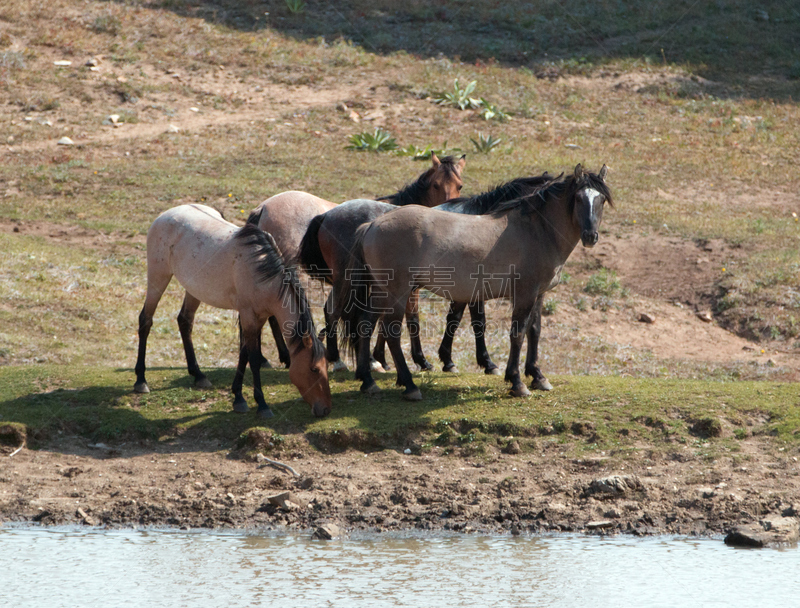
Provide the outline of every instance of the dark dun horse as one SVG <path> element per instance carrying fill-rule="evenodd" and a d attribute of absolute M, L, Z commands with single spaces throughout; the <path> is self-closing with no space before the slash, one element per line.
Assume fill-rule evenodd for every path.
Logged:
<path fill-rule="evenodd" d="M 246 412 L 248 407 L 242 395 L 243 376 L 248 361 L 253 375 L 254 394 L 260 417 L 271 417 L 273 413 L 264 399 L 260 377 L 261 358 L 259 338 L 264 324 L 271 315 L 277 319 L 282 335 L 292 349 L 289 376 L 316 416 L 326 416 L 332 408 L 324 348 L 317 338 L 305 295 L 293 270 L 285 266 L 272 238 L 250 222 L 241 228 L 224 220 L 218 211 L 202 205 L 184 205 L 167 210 L 152 223 L 147 236 L 147 295 L 139 320 L 139 344 L 134 391 L 141 393 L 150 392 L 145 377 L 145 352 L 153 316 L 160 299 L 174 275 L 186 291 L 178 322 L 189 371 L 199 389 L 212 386 L 197 364 L 192 339 L 194 314 L 202 301 L 217 308 L 238 310 L 242 339 L 237 370 L 232 386 L 234 412 Z"/>
<path fill-rule="evenodd" d="M 510 336 L 510 352 L 505 377 L 511 384 L 511 394 L 520 397 L 531 395 L 519 375 L 520 350 L 526 333 L 530 331 L 532 311 L 544 292 L 557 284 L 562 267 L 579 241 L 587 248 L 596 245 L 605 202 L 612 203 L 611 193 L 605 183 L 606 166 L 597 174 L 585 173 L 579 164 L 571 176 L 548 179 L 533 193 L 497 206 L 491 214 L 475 216 L 453 214 L 415 206 L 400 208 L 359 228 L 344 287 L 340 291 L 338 308 L 342 310 L 343 337 L 357 353 L 356 377 L 362 380 L 361 392 L 377 392 L 369 362 L 369 339 L 377 321 L 382 317 L 389 347 L 397 369 L 397 384 L 405 387 L 403 397 L 414 401 L 422 398 L 405 361 L 400 344 L 400 331 L 405 304 L 411 291 L 423 287 L 454 302 L 474 302 L 497 298 L 511 299 L 513 309 Z M 431 268 L 431 273 L 417 272 L 422 268 Z M 526 364 L 526 376 L 533 370 Z"/>
<path fill-rule="evenodd" d="M 287 191 L 271 197 L 255 208 L 251 215 L 259 214 L 258 225 L 260 229 L 272 235 L 285 260 L 295 260 L 303 238 L 313 218 L 340 206 L 311 194 L 299 191 Z M 454 163 L 449 157 L 440 161 L 435 155 L 431 155 L 432 166 L 422 173 L 415 182 L 405 187 L 396 194 L 379 198 L 394 205 L 413 203 L 434 206 L 458 195 L 462 184 L 460 175 L 464 165 L 464 160 Z M 278 350 L 280 362 L 288 367 L 290 363 L 290 357 L 275 318 L 270 318 L 269 322 Z M 340 361 L 334 337 L 333 341 L 335 358 L 328 360 L 335 364 L 343 365 Z"/>
<path fill-rule="evenodd" d="M 347 368 L 340 359 L 336 336 L 336 323 L 340 315 L 334 307 L 337 290 L 344 278 L 344 272 L 354 241 L 356 227 L 400 207 L 411 204 L 433 207 L 457 196 L 462 186 L 461 173 L 466 162 L 463 156 L 457 160 L 450 156 L 439 159 L 432 154 L 433 166 L 415 182 L 407 186 L 396 194 L 375 200 L 359 199 L 348 201 L 325 213 L 314 218 L 301 242 L 299 258 L 300 263 L 311 276 L 328 282 L 333 288 L 325 307 L 328 360 L 334 363 L 334 370 Z M 423 355 L 419 335 L 418 294 L 416 290 L 409 299 L 406 315 L 412 347 L 412 359 L 424 369 L 433 369 Z M 380 344 L 376 346 L 377 359 L 384 365 L 383 348 Z"/>

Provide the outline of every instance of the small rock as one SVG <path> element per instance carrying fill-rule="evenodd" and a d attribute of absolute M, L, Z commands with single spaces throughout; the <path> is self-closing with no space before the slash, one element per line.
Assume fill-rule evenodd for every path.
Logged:
<path fill-rule="evenodd" d="M 714 320 L 713 319 L 711 315 L 710 312 L 706 311 L 700 311 L 696 313 L 696 317 L 702 321 L 706 323 L 710 323 Z"/>
<path fill-rule="evenodd" d="M 288 490 L 275 495 L 267 497 L 267 501 L 271 504 L 287 511 L 296 510 L 300 508 L 304 508 L 308 504 Z"/>
<path fill-rule="evenodd" d="M 167 132 L 170 133 L 176 133 L 180 132 L 180 128 L 174 125 L 170 124 L 168 127 Z"/>
<path fill-rule="evenodd" d="M 82 508 L 77 508 L 76 514 L 88 525 L 92 526 L 96 523 L 94 519 L 85 512 Z"/>
<path fill-rule="evenodd" d="M 95 67 L 99 65 L 99 61 L 98 59 L 93 57 L 93 58 L 88 59 L 85 64 L 85 66 L 90 67 Z"/>
<path fill-rule="evenodd" d="M 199 108 L 195 107 L 190 107 L 189 110 L 196 113 L 199 112 Z"/>
<path fill-rule="evenodd" d="M 337 525 L 332 523 L 328 523 L 320 526 L 316 528 L 312 536 L 314 538 L 321 540 L 331 540 L 340 536 L 340 530 Z"/>
<path fill-rule="evenodd" d="M 72 139 L 66 136 L 64 136 L 56 143 L 59 145 L 74 145 L 74 143 Z"/>
<path fill-rule="evenodd" d="M 607 520 L 603 520 L 599 521 L 594 521 L 586 523 L 586 528 L 589 530 L 603 529 L 610 528 L 614 526 L 614 522 Z"/>
<path fill-rule="evenodd" d="M 64 67 L 71 66 L 73 62 L 66 60 L 58 60 L 53 62 L 55 66 Z"/>
<path fill-rule="evenodd" d="M 336 109 L 341 112 L 343 113 L 347 113 L 349 109 L 347 105 L 343 102 L 340 102 L 336 104 Z"/>
<path fill-rule="evenodd" d="M 406 448 L 404 451 L 404 454 L 407 455 L 411 455 L 412 452 L 410 448 Z"/>
<path fill-rule="evenodd" d="M 655 317 L 648 313 L 643 313 L 645 312 L 641 313 L 640 314 L 638 320 L 644 323 L 651 324 L 655 323 Z"/>
<path fill-rule="evenodd" d="M 580 146 L 576 144 L 565 144 L 565 147 L 571 149 L 581 149 L 581 146 Z"/>
<path fill-rule="evenodd" d="M 299 487 L 304 490 L 308 490 L 313 486 L 314 482 L 313 478 L 309 477 L 307 477 L 298 483 Z"/>
<path fill-rule="evenodd" d="M 120 83 L 123 84 L 128 82 L 128 80 L 127 78 L 123 76 L 119 76 L 116 80 Z"/>
<path fill-rule="evenodd" d="M 615 475 L 594 480 L 584 489 L 584 496 L 594 496 L 598 498 L 611 497 L 619 496 L 636 491 L 644 491 L 644 486 L 638 477 L 631 475 Z"/>
<path fill-rule="evenodd" d="M 502 448 L 502 452 L 508 454 L 514 455 L 522 453 L 521 447 L 517 440 L 512 439 L 508 441 L 506 445 Z"/>
<path fill-rule="evenodd" d="M 100 68 L 96 66 L 89 67 L 90 71 L 96 72 L 99 72 L 100 70 Z"/>
<path fill-rule="evenodd" d="M 107 450 L 111 450 L 112 448 L 105 444 L 101 442 L 99 442 L 95 444 L 88 444 L 87 448 L 88 447 L 92 449 Z"/>
<path fill-rule="evenodd" d="M 736 546 L 763 547 L 785 544 L 795 544 L 800 536 L 800 525 L 795 517 L 785 517 L 778 515 L 769 515 L 757 524 L 748 524 L 735 527 L 724 539 L 725 544 Z"/>
<path fill-rule="evenodd" d="M 353 110 L 351 110 L 348 115 L 349 119 L 355 123 L 359 123 L 361 122 L 361 118 L 359 114 Z"/>

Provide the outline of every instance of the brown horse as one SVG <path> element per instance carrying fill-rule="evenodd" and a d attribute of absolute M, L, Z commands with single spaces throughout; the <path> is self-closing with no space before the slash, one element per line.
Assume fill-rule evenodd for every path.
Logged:
<path fill-rule="evenodd" d="M 272 235 L 279 249 L 287 260 L 295 260 L 298 255 L 301 242 L 313 218 L 340 206 L 311 194 L 299 191 L 288 191 L 276 195 L 266 200 L 253 210 L 253 214 L 261 213 L 258 223 L 259 228 Z M 464 158 L 454 163 L 449 156 L 441 161 L 432 153 L 431 158 L 432 166 L 422 173 L 417 180 L 406 186 L 397 193 L 376 199 L 393 205 L 418 204 L 426 206 L 434 206 L 458 195 L 462 185 L 460 175 L 465 162 Z M 273 317 L 269 321 L 278 350 L 281 363 L 288 366 L 291 360 Z M 340 361 L 334 335 L 333 341 L 335 358 L 330 360 L 334 364 Z M 349 246 L 345 251 L 349 256 Z"/>
<path fill-rule="evenodd" d="M 346 279 L 346 289 L 339 290 L 339 307 L 343 312 L 343 336 L 357 355 L 356 377 L 362 380 L 361 390 L 368 393 L 378 390 L 372 377 L 369 362 L 369 339 L 376 323 L 382 316 L 389 347 L 397 369 L 397 384 L 405 387 L 404 398 L 415 401 L 422 398 L 405 361 L 400 344 L 400 329 L 406 302 L 412 290 L 424 287 L 454 302 L 480 302 L 501 297 L 511 300 L 513 309 L 510 337 L 511 347 L 505 376 L 515 397 L 531 395 L 518 374 L 522 341 L 530 327 L 531 313 L 542 294 L 557 284 L 562 267 L 579 241 L 587 248 L 596 245 L 605 202 L 612 204 L 611 193 L 605 183 L 607 169 L 604 165 L 598 174 L 586 173 L 578 164 L 571 176 L 548 179 L 533 193 L 500 205 L 489 215 L 460 215 L 414 206 L 397 209 L 359 228 Z"/>
<path fill-rule="evenodd" d="M 219 308 L 239 311 L 242 342 L 237 370 L 232 386 L 234 412 L 246 412 L 248 407 L 242 395 L 243 376 L 248 361 L 253 375 L 254 394 L 260 417 L 271 417 L 273 413 L 264 399 L 260 377 L 261 358 L 259 340 L 262 327 L 269 317 L 275 317 L 283 335 L 293 350 L 289 376 L 316 416 L 326 416 L 332 408 L 324 348 L 317 338 L 305 295 L 293 270 L 285 265 L 271 237 L 251 222 L 240 228 L 224 220 L 218 211 L 202 205 L 184 205 L 164 211 L 151 225 L 147 238 L 147 295 L 139 320 L 139 344 L 134 391 L 141 393 L 150 392 L 145 377 L 146 345 L 157 304 L 174 275 L 186 291 L 178 322 L 189 372 L 195 379 L 195 387 L 206 388 L 212 386 L 198 366 L 192 341 L 192 330 L 195 313 L 201 302 Z"/>
<path fill-rule="evenodd" d="M 394 195 L 375 200 L 357 199 L 345 202 L 324 214 L 313 219 L 301 243 L 299 261 L 312 277 L 322 279 L 334 286 L 325 307 L 328 360 L 334 364 L 334 370 L 346 368 L 340 360 L 336 337 L 336 322 L 340 315 L 334 308 L 337 288 L 342 284 L 345 269 L 355 237 L 357 227 L 399 207 L 412 204 L 427 207 L 436 206 L 458 195 L 462 187 L 461 174 L 466 162 L 464 155 L 458 159 L 449 156 L 439 159 L 432 154 L 432 167 L 415 181 Z M 413 360 L 424 369 L 433 369 L 423 355 L 419 336 L 418 291 L 413 291 L 405 313 L 411 338 Z M 375 350 L 380 363 L 386 363 L 383 354 L 383 337 L 379 335 Z"/>

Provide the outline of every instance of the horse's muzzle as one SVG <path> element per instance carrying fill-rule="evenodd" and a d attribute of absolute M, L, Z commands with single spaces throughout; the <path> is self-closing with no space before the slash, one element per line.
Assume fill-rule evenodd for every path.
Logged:
<path fill-rule="evenodd" d="M 319 418 L 325 417 L 329 414 L 331 410 L 331 406 L 326 406 L 319 402 L 317 402 L 312 405 L 312 411 L 314 415 Z"/>
<path fill-rule="evenodd" d="M 599 235 L 597 231 L 583 231 L 581 237 L 582 243 L 584 247 L 591 248 L 597 243 L 599 239 Z"/>

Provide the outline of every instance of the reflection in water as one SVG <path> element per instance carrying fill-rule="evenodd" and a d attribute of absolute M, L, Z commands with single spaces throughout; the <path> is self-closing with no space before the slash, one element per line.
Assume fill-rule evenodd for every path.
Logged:
<path fill-rule="evenodd" d="M 734 550 L 715 540 L 603 538 L 575 536 L 525 537 L 361 535 L 331 542 L 313 541 L 305 536 L 153 531 L 100 531 L 0 528 L 0 605 L 18 608 L 178 606 L 369 606 L 423 606 L 427 608 L 466 606 L 600 606 L 791 606 L 800 595 L 800 550 Z"/>

